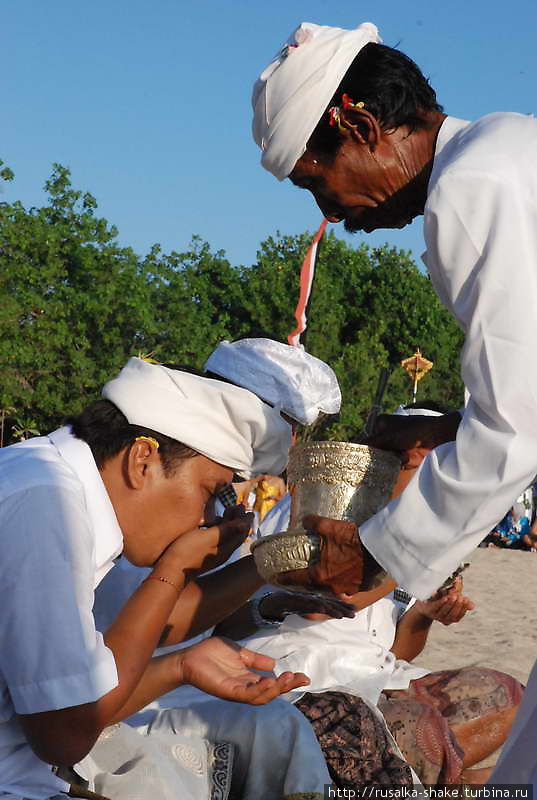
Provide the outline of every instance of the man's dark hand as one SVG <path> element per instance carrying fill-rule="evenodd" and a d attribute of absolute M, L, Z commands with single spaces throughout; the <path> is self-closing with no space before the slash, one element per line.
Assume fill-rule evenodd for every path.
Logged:
<path fill-rule="evenodd" d="M 184 575 L 186 580 L 190 580 L 200 574 L 216 568 L 225 563 L 233 552 L 245 541 L 253 521 L 253 514 L 245 512 L 242 504 L 225 511 L 223 518 L 219 518 L 211 527 L 197 528 L 182 534 L 169 545 L 161 555 L 155 565 L 158 574 L 159 567 L 162 574 Z"/>
<path fill-rule="evenodd" d="M 286 592 L 274 592 L 265 596 L 259 606 L 259 611 L 264 618 L 270 620 L 282 620 L 289 614 L 296 614 L 301 616 L 310 615 L 321 615 L 328 619 L 354 618 L 356 610 L 351 604 L 343 600 L 323 595 L 306 594 Z"/>
<path fill-rule="evenodd" d="M 321 541 L 320 560 L 305 569 L 286 572 L 279 575 L 278 579 L 279 585 L 300 585 L 310 589 L 328 589 L 337 595 L 346 594 L 351 595 L 365 588 L 369 588 L 373 577 L 381 571 L 380 567 L 360 542 L 356 525 L 347 521 L 334 520 L 309 514 L 301 521 L 306 530 L 319 534 Z"/>

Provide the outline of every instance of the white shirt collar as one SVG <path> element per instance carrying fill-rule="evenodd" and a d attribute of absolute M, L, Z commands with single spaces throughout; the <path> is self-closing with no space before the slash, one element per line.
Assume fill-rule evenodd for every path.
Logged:
<path fill-rule="evenodd" d="M 76 475 L 83 486 L 89 520 L 94 533 L 95 587 L 114 565 L 113 561 L 123 551 L 123 536 L 113 507 L 88 444 L 72 435 L 70 427 L 63 427 L 48 435 L 49 439 Z"/>
<path fill-rule="evenodd" d="M 436 160 L 448 142 L 461 130 L 470 124 L 470 122 L 453 117 L 447 116 L 444 120 L 438 132 L 435 149 L 434 158 Z"/>
<path fill-rule="evenodd" d="M 434 163 L 438 158 L 441 152 L 452 138 L 460 131 L 472 123 L 468 121 L 459 119 L 451 116 L 447 116 L 440 127 L 437 135 L 433 163 L 433 172 L 434 170 Z M 421 254 L 421 259 L 427 268 L 429 268 L 427 260 L 427 250 Z"/>

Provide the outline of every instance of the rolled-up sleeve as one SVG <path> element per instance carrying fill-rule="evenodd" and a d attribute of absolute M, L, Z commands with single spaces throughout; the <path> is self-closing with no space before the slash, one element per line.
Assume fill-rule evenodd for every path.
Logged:
<path fill-rule="evenodd" d="M 101 634 L 96 631 L 92 613 L 94 568 L 93 539 L 87 523 L 83 496 L 69 489 L 49 485 L 33 487 L 13 494 L 2 502 L 2 566 L 0 584 L 0 639 L 0 670 L 17 713 L 28 714 L 78 705 L 97 700 L 117 685 L 117 673 L 113 654 L 105 645 Z"/>
<path fill-rule="evenodd" d="M 361 527 L 360 535 L 366 547 L 403 587 L 421 599 L 430 595 L 491 530 L 537 473 L 537 209 L 534 196 L 522 194 L 520 183 L 511 183 L 499 168 L 497 175 L 475 171 L 445 174 L 438 181 L 429 198 L 425 215 L 427 262 L 438 294 L 460 323 L 467 335 L 461 355 L 461 371 L 470 399 L 455 442 L 436 448 L 425 460 L 403 494 Z"/>

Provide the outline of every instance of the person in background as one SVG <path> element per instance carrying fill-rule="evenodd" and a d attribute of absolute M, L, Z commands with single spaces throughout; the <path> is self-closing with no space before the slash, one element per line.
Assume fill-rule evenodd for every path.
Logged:
<path fill-rule="evenodd" d="M 266 515 L 283 497 L 287 491 L 285 482 L 281 477 L 267 475 L 261 476 L 256 488 L 256 494 L 254 510 L 259 516 L 259 522 L 262 522 Z"/>
<path fill-rule="evenodd" d="M 537 515 L 534 519 L 529 531 L 524 537 L 524 541 L 525 549 L 531 552 L 537 552 Z"/>
<path fill-rule="evenodd" d="M 492 530 L 484 540 L 482 544 L 503 548 L 509 548 L 515 550 L 525 550 L 532 551 L 535 547 L 535 542 L 537 538 L 533 529 L 535 522 L 535 511 L 533 501 L 533 485 L 530 485 L 517 499 L 514 504 L 498 524 Z"/>

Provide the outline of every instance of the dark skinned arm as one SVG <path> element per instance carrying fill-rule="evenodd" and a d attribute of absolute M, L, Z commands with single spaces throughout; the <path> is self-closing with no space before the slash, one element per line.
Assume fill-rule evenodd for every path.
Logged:
<path fill-rule="evenodd" d="M 425 646 L 433 620 L 425 616 L 413 607 L 403 615 L 403 616 L 397 627 L 395 639 L 391 650 L 398 659 L 402 659 L 410 662 L 420 654 Z"/>
<path fill-rule="evenodd" d="M 295 614 L 311 620 L 318 620 L 349 618 L 353 618 L 355 614 L 355 609 L 347 600 L 313 595 L 304 595 L 278 591 L 274 591 L 260 598 L 258 609 L 263 619 L 271 621 L 282 622 L 288 614 Z M 258 629 L 257 623 L 252 614 L 252 600 L 220 623 L 215 630 L 215 635 L 226 636 L 232 639 L 242 639 L 255 633 Z"/>
<path fill-rule="evenodd" d="M 256 570 L 253 556 L 246 556 L 214 573 L 199 578 L 189 584 L 180 595 L 169 617 L 159 644 L 161 646 L 167 646 L 185 641 L 215 626 L 242 606 L 264 583 Z"/>
<path fill-rule="evenodd" d="M 176 603 L 178 594 L 188 579 L 216 565 L 239 545 L 247 533 L 251 520 L 248 518 L 228 521 L 203 531 L 203 536 L 198 529 L 182 535 L 171 544 L 159 559 L 152 572 L 152 576 L 170 578 L 175 585 L 157 580 L 145 580 L 129 599 L 105 634 L 104 641 L 113 653 L 118 676 L 118 685 L 96 701 L 66 708 L 18 716 L 27 740 L 38 757 L 49 763 L 70 765 L 77 762 L 87 754 L 104 728 L 116 720 L 145 674 L 152 688 L 153 698 L 168 691 L 178 679 L 174 662 L 170 659 L 150 665 L 152 656 Z"/>
<path fill-rule="evenodd" d="M 395 581 L 389 577 L 380 585 L 374 589 L 366 592 L 359 592 L 352 596 L 342 596 L 339 601 L 334 597 L 322 599 L 314 596 L 308 597 L 275 591 L 262 599 L 262 603 L 259 609 L 263 617 L 269 620 L 282 621 L 286 613 L 296 613 L 311 621 L 323 621 L 335 618 L 350 617 L 354 616 L 350 609 L 360 610 L 370 605 L 387 594 L 395 588 Z M 252 635 L 257 631 L 258 627 L 251 613 L 251 603 L 247 603 L 221 622 L 215 629 L 215 635 L 228 637 L 235 640 L 239 640 Z M 337 605 L 341 601 L 344 605 Z"/>
<path fill-rule="evenodd" d="M 396 587 L 396 583 L 389 575 L 379 586 L 367 591 L 358 592 L 351 596 L 343 595 L 344 599 L 358 611 L 362 610 L 388 594 Z M 321 614 L 306 614 L 305 617 L 310 620 L 319 621 L 331 618 Z"/>
<path fill-rule="evenodd" d="M 403 616 L 397 627 L 395 640 L 391 650 L 397 658 L 411 661 L 423 651 L 433 621 L 438 621 L 445 625 L 449 625 L 459 622 L 469 610 L 473 610 L 474 604 L 470 599 L 462 594 L 462 580 L 459 576 L 456 580 L 454 587 L 443 594 L 438 593 L 428 600 L 424 601 L 417 601 Z"/>

